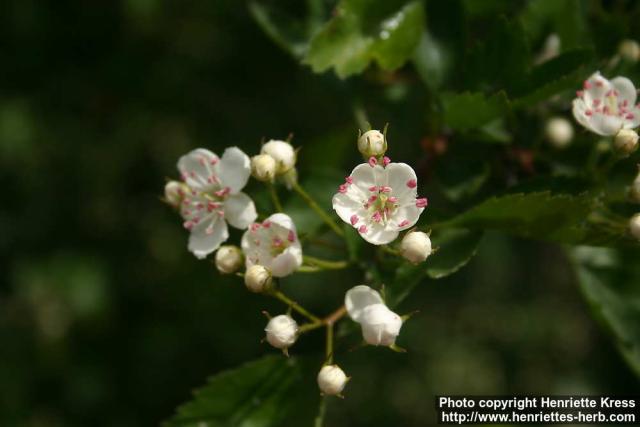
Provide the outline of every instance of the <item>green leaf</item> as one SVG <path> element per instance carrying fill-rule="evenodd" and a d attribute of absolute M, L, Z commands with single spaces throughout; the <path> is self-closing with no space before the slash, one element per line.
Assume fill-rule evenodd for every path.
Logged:
<path fill-rule="evenodd" d="M 558 34 L 563 49 L 576 47 L 584 45 L 588 34 L 587 29 L 585 13 L 585 2 L 580 0 L 538 0 L 528 2 L 524 11 L 521 16 L 521 20 L 526 33 L 533 40 L 541 39 L 546 37 L 552 33 Z"/>
<path fill-rule="evenodd" d="M 506 96 L 503 91 L 492 96 L 488 97 L 481 93 L 472 93 L 466 92 L 459 94 L 447 93 L 442 96 L 442 100 L 444 113 L 444 123 L 451 128 L 455 130 L 464 131 L 477 128 L 505 114 L 508 110 L 508 105 Z"/>
<path fill-rule="evenodd" d="M 233 370 L 223 372 L 211 378 L 207 385 L 195 392 L 195 399 L 179 407 L 175 416 L 164 423 L 165 427 L 189 426 L 198 427 L 205 425 L 209 427 L 273 427 L 289 425 L 304 426 L 312 426 L 318 411 L 319 397 L 312 370 L 307 368 L 300 358 L 286 358 L 281 355 L 272 355 L 253 361 Z"/>
<path fill-rule="evenodd" d="M 294 18 L 290 17 L 276 9 L 268 8 L 261 4 L 256 2 L 249 3 L 249 10 L 254 19 L 266 34 L 279 46 L 293 56 L 297 58 L 302 58 L 307 50 L 308 44 L 304 29 Z"/>
<path fill-rule="evenodd" d="M 617 348 L 638 377 L 640 377 L 640 286 L 640 264 L 638 260 L 640 254 L 637 250 L 624 252 L 611 249 L 584 247 L 579 247 L 570 252 L 576 269 L 581 290 L 591 308 L 594 315 L 613 337 Z"/>
<path fill-rule="evenodd" d="M 314 71 L 319 73 L 333 67 L 338 76 L 342 78 L 361 72 L 374 60 L 385 70 L 393 70 L 403 65 L 413 53 L 419 41 L 424 25 L 424 11 L 420 1 L 390 1 L 382 3 L 371 0 L 341 0 L 336 8 L 335 16 L 311 39 L 309 49 L 303 62 L 311 66 Z"/>

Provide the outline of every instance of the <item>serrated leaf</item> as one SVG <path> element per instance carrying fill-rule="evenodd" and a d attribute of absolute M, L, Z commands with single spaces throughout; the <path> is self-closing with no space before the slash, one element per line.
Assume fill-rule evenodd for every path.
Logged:
<path fill-rule="evenodd" d="M 314 384 L 314 376 L 311 371 L 307 372 L 305 365 L 299 358 L 286 358 L 280 355 L 273 355 L 264 357 L 235 369 L 221 373 L 211 378 L 207 385 L 195 392 L 194 400 L 179 407 L 175 416 L 164 423 L 164 427 L 202 427 L 225 427 L 229 426 L 246 427 L 277 427 L 287 425 L 312 426 L 318 410 L 319 395 Z"/>
<path fill-rule="evenodd" d="M 640 377 L 640 286 L 640 265 L 637 261 L 640 256 L 639 250 L 622 252 L 617 250 L 600 248 L 584 247 L 574 248 L 570 253 L 577 272 L 580 287 L 585 298 L 589 304 L 594 315 L 612 336 L 618 349 L 634 372 Z"/>
<path fill-rule="evenodd" d="M 480 127 L 504 114 L 508 111 L 508 104 L 506 96 L 503 91 L 488 97 L 481 93 L 470 93 L 467 92 L 459 94 L 449 93 L 443 95 L 442 99 L 444 114 L 444 123 L 451 128 L 455 130 L 464 131 Z"/>
<path fill-rule="evenodd" d="M 311 66 L 314 71 L 319 73 L 333 67 L 338 76 L 343 78 L 363 71 L 371 61 L 376 61 L 382 69 L 393 70 L 403 65 L 413 53 L 419 41 L 424 25 L 424 12 L 421 2 L 417 1 L 406 2 L 392 1 L 381 3 L 371 0 L 341 0 L 336 8 L 335 16 L 312 38 L 303 62 Z"/>

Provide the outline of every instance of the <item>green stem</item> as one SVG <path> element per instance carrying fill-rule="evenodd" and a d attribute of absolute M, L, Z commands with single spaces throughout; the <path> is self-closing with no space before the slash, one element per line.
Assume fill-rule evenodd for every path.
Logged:
<path fill-rule="evenodd" d="M 342 237 L 344 236 L 344 232 L 331 216 L 327 214 L 307 192 L 296 182 L 292 187 L 295 192 L 299 194 L 311 208 L 315 211 L 317 215 L 321 217 L 324 222 L 338 235 Z"/>
<path fill-rule="evenodd" d="M 384 252 L 398 256 L 400 256 L 401 255 L 399 251 L 386 245 L 382 245 L 378 247 Z"/>
<path fill-rule="evenodd" d="M 322 321 L 321 319 L 311 313 L 303 307 L 288 297 L 282 292 L 279 290 L 275 290 L 271 292 L 272 296 L 281 301 L 290 307 L 295 311 L 304 316 L 310 320 L 314 323 L 321 323 Z"/>
<path fill-rule="evenodd" d="M 283 208 L 278 195 L 276 188 L 272 183 L 268 182 L 266 184 L 268 188 L 270 195 L 271 199 L 275 209 L 279 212 L 284 212 Z"/>
<path fill-rule="evenodd" d="M 334 363 L 333 362 L 333 323 L 328 323 L 327 325 L 326 344 L 326 359 L 325 363 L 330 364 Z"/>
<path fill-rule="evenodd" d="M 348 261 L 335 261 L 325 260 L 310 256 L 304 254 L 303 261 L 308 264 L 312 267 L 318 267 L 322 269 L 331 269 L 331 270 L 348 268 L 346 267 L 350 266 Z"/>
<path fill-rule="evenodd" d="M 312 322 L 304 324 L 299 328 L 299 332 L 302 333 L 309 332 L 309 331 L 317 329 L 323 326 L 324 326 L 324 322 L 320 321 L 322 322 Z"/>

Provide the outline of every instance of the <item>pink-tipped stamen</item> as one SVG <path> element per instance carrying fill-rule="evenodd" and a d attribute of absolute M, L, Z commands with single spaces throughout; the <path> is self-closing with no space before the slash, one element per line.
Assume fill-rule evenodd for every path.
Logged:
<path fill-rule="evenodd" d="M 417 181 L 415 179 L 411 179 L 406 182 L 407 187 L 412 188 L 412 189 L 417 187 Z"/>
<path fill-rule="evenodd" d="M 385 156 L 383 158 L 383 164 L 385 167 L 391 163 L 391 159 L 389 157 Z"/>
<path fill-rule="evenodd" d="M 353 178 L 351 176 L 347 176 L 346 178 L 345 176 L 345 182 L 348 184 L 352 184 L 353 182 Z"/>
<path fill-rule="evenodd" d="M 375 157 L 374 158 L 373 156 L 368 159 L 368 164 L 372 167 L 376 166 L 377 165 L 377 161 Z"/>
<path fill-rule="evenodd" d="M 295 232 L 294 234 L 293 230 L 289 230 L 288 234 L 287 239 L 289 242 L 294 242 L 295 240 Z"/>
<path fill-rule="evenodd" d="M 359 220 L 359 217 L 355 214 L 350 217 L 350 222 L 352 226 L 355 226 L 356 222 L 357 224 Z"/>
<path fill-rule="evenodd" d="M 417 199 L 416 200 L 416 207 L 420 208 L 424 208 L 427 207 L 428 203 L 428 202 L 427 198 L 419 198 Z"/>
<path fill-rule="evenodd" d="M 402 221 L 397 225 L 400 227 L 404 227 L 408 225 L 409 223 L 410 222 L 406 219 Z"/>
<path fill-rule="evenodd" d="M 361 233 L 366 233 L 368 230 L 366 226 L 367 225 L 363 225 L 359 227 L 358 231 Z"/>

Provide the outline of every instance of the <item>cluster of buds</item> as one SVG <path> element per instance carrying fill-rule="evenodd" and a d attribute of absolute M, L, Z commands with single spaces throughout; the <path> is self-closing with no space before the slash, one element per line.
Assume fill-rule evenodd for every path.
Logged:
<path fill-rule="evenodd" d="M 276 140 L 270 140 L 263 145 L 259 154 L 251 158 L 251 169 L 253 177 L 262 182 L 273 182 L 278 177 L 282 178 L 283 182 L 290 188 L 297 180 L 297 173 L 295 167 L 297 156 L 296 151 L 290 143 L 286 141 Z"/>

